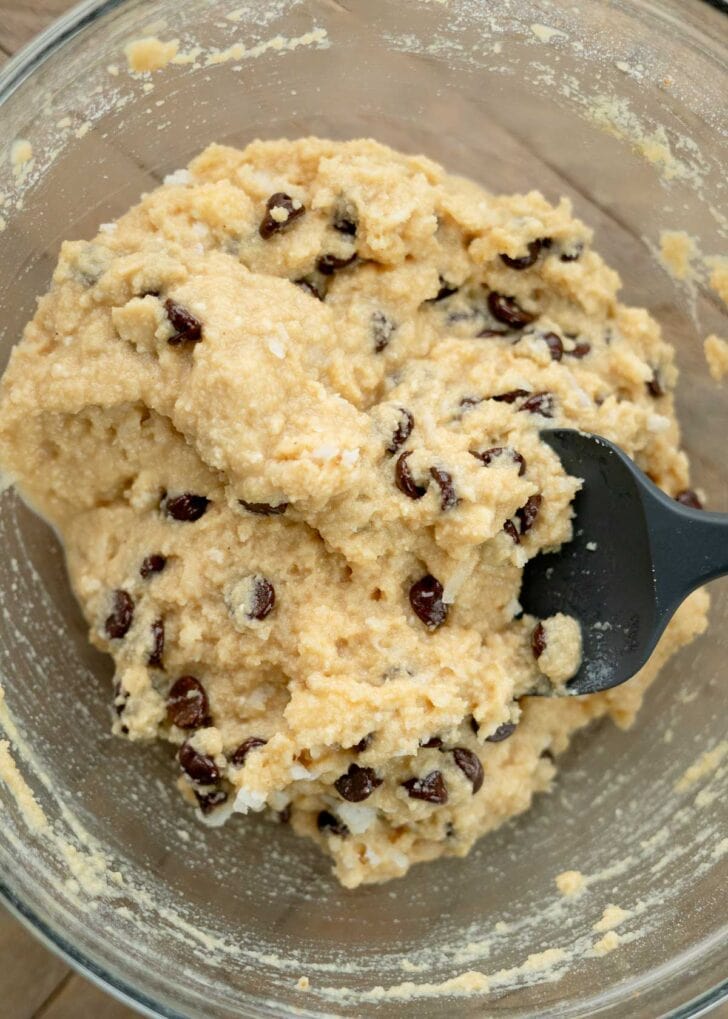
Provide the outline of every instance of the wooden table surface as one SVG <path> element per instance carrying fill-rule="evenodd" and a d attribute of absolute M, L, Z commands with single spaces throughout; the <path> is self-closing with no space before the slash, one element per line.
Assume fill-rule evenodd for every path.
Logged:
<path fill-rule="evenodd" d="M 42 945 L 19 923 L 0 906 L 0 1019 L 131 1019 L 136 1013 L 113 999 L 81 977 Z M 0 66 L 35 34 L 73 5 L 72 0 L 0 0 Z M 728 1005 L 712 1012 L 713 1019 L 728 1019 Z"/>

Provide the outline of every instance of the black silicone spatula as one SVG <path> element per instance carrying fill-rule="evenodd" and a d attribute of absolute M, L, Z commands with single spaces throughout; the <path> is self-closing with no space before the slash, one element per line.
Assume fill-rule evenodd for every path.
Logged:
<path fill-rule="evenodd" d="M 567 429 L 544 431 L 542 437 L 560 458 L 566 471 L 585 482 L 574 500 L 574 539 L 555 553 L 540 554 L 526 565 L 520 601 L 526 611 L 541 619 L 560 611 L 578 618 L 582 628 L 583 662 L 577 674 L 567 685 L 568 692 L 581 695 L 607 689 L 628 680 L 645 664 L 675 610 L 690 592 L 714 578 L 728 573 L 728 514 L 705 512 L 673 500 L 654 485 L 618 447 L 603 438 Z"/>

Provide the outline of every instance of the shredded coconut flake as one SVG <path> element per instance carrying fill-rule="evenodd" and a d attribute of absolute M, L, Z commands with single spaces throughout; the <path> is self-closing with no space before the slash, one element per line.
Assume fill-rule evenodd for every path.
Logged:
<path fill-rule="evenodd" d="M 467 562 L 460 565 L 448 580 L 444 586 L 442 599 L 444 603 L 449 605 L 454 603 L 458 593 L 470 574 L 472 568 L 470 563 Z"/>
<path fill-rule="evenodd" d="M 193 179 L 189 170 L 185 169 L 179 169 L 165 176 L 163 183 L 166 185 L 187 185 L 192 183 Z"/>
<path fill-rule="evenodd" d="M 263 809 L 266 802 L 266 797 L 263 793 L 242 788 L 237 793 L 233 806 L 233 811 L 246 814 L 249 810 L 257 812 Z"/>
<path fill-rule="evenodd" d="M 649 431 L 654 434 L 662 433 L 670 428 L 670 420 L 666 416 L 657 414 L 650 414 L 647 419 L 646 426 Z"/>
<path fill-rule="evenodd" d="M 375 808 L 361 804 L 349 803 L 337 803 L 336 809 L 340 817 L 353 835 L 359 835 L 366 831 L 375 821 L 377 812 Z"/>
<path fill-rule="evenodd" d="M 329 444 L 324 444 L 312 450 L 311 457 L 320 462 L 327 462 L 337 457 L 340 453 L 339 448 Z"/>
<path fill-rule="evenodd" d="M 593 401 L 586 391 L 574 380 L 570 378 L 571 387 L 575 397 L 577 398 L 584 409 L 591 409 L 593 406 Z"/>
<path fill-rule="evenodd" d="M 270 339 L 267 342 L 268 349 L 273 355 L 279 359 L 285 359 L 285 350 L 282 344 L 278 340 Z"/>

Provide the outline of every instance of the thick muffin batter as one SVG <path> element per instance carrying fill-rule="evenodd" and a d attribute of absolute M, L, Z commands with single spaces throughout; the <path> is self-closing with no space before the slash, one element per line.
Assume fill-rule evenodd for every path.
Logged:
<path fill-rule="evenodd" d="M 405 157 L 371 141 L 304 141 L 255 142 L 243 152 L 214 145 L 93 240 L 64 243 L 54 280 L 5 373 L 0 406 L 0 453 L 24 495 L 57 527 L 66 544 L 70 575 L 95 644 L 115 657 L 114 731 L 135 741 L 162 737 L 177 745 L 180 789 L 206 822 L 220 824 L 233 812 L 266 809 L 325 847 L 347 887 L 401 875 L 415 861 L 466 853 L 476 838 L 527 807 L 535 791 L 548 789 L 571 733 L 604 712 L 627 725 L 662 662 L 705 627 L 706 594 L 698 592 L 680 609 L 648 667 L 625 687 L 587 698 L 528 697 L 539 686 L 564 683 L 579 666 L 580 634 L 576 621 L 560 615 L 541 621 L 522 615 L 517 598 L 526 560 L 571 538 L 571 499 L 579 486 L 538 435 L 548 425 L 578 426 L 618 442 L 667 492 L 692 500 L 671 395 L 676 379 L 672 353 L 649 314 L 617 303 L 618 278 L 590 248 L 591 235 L 563 201 L 555 208 L 537 193 L 496 198 L 421 157 Z"/>

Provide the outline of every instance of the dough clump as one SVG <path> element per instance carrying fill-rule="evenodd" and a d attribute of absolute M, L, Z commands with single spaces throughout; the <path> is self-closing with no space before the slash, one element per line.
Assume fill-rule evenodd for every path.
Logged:
<path fill-rule="evenodd" d="M 306 140 L 251 143 L 244 151 L 213 145 L 91 241 L 64 242 L 51 286 L 12 357 L 0 390 L 0 458 L 24 495 L 64 537 L 72 586 L 87 618 L 92 642 L 116 661 L 113 732 L 132 740 L 168 739 L 178 752 L 181 791 L 203 821 L 219 825 L 236 812 L 266 810 L 317 841 L 334 859 L 336 875 L 348 887 L 403 875 L 414 862 L 466 853 L 478 837 L 528 807 L 535 793 L 548 790 L 571 733 L 603 714 L 629 725 L 648 685 L 668 656 L 704 629 L 707 597 L 699 591 L 679 610 L 647 668 L 623 688 L 584 698 L 528 696 L 541 684 L 564 684 L 579 666 L 580 638 L 576 621 L 559 615 L 543 622 L 540 653 L 533 633 L 542 622 L 522 614 L 518 599 L 524 563 L 572 537 L 572 500 L 580 486 L 538 436 L 545 426 L 578 427 L 615 441 L 671 495 L 687 489 L 689 472 L 673 408 L 674 356 L 648 312 L 617 303 L 618 278 L 591 248 L 591 235 L 564 200 L 554 207 L 538 193 L 495 197 L 422 157 L 404 156 L 372 141 Z"/>
<path fill-rule="evenodd" d="M 704 342 L 704 351 L 710 374 L 714 381 L 721 383 L 726 375 L 728 375 L 728 342 L 714 334 L 710 334 Z"/>

